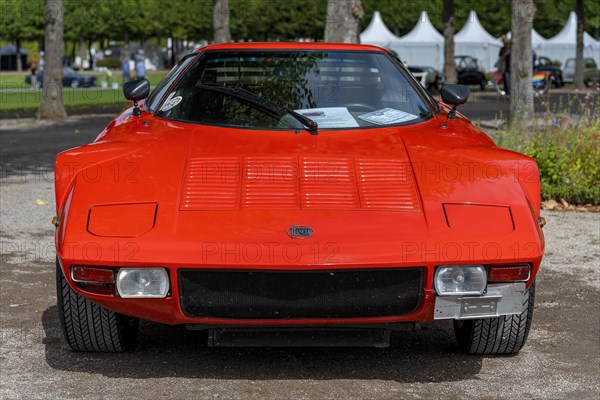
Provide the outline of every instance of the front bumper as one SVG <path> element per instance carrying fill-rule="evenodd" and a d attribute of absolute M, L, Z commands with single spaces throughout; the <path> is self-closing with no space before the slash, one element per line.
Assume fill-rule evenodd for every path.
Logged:
<path fill-rule="evenodd" d="M 345 326 L 394 324 L 409 322 L 428 322 L 438 319 L 454 319 L 475 318 L 503 315 L 523 312 L 517 303 L 522 300 L 522 294 L 525 289 L 525 283 L 489 285 L 486 293 L 479 297 L 437 297 L 432 286 L 435 265 L 420 267 L 422 279 L 417 289 L 418 301 L 415 309 L 402 308 L 406 303 L 397 303 L 401 307 L 394 309 L 385 304 L 382 309 L 393 311 L 367 315 L 360 308 L 360 302 L 356 301 L 344 309 L 344 305 L 334 304 L 331 314 L 290 313 L 282 315 L 268 315 L 265 311 L 269 306 L 260 310 L 256 317 L 246 313 L 241 319 L 233 314 L 208 315 L 190 313 L 182 299 L 184 293 L 178 276 L 178 272 L 190 267 L 167 267 L 171 282 L 171 291 L 166 298 L 122 298 L 115 294 L 92 293 L 73 281 L 69 273 L 65 274 L 67 280 L 76 292 L 102 306 L 122 314 L 166 324 L 192 324 L 197 326 L 234 327 L 266 327 L 319 326 L 340 327 Z M 363 267 L 358 271 L 402 270 L 411 268 L 370 268 Z M 334 272 L 313 267 L 312 271 L 325 273 Z M 334 271 L 353 271 L 357 268 L 338 268 Z M 325 305 L 332 306 L 331 299 L 324 295 Z M 289 273 L 289 270 L 270 270 L 275 273 Z M 256 306 L 256 302 L 259 297 L 252 299 L 251 306 Z M 293 300 L 285 299 L 287 305 L 294 304 Z M 70 271 L 71 265 L 67 264 L 63 271 Z M 227 292 L 220 300 L 227 299 Z M 239 295 L 230 292 L 232 298 Z M 298 294 L 290 290 L 292 296 Z M 345 296 L 341 296 L 342 301 L 346 301 Z M 355 306 L 357 313 L 351 312 Z M 320 302 L 315 300 L 313 307 Z M 261 291 L 254 291 L 258 296 Z M 361 300 L 359 295 L 355 300 Z M 468 311 L 462 311 L 466 306 Z M 62 266 L 63 261 L 59 258 Z"/>

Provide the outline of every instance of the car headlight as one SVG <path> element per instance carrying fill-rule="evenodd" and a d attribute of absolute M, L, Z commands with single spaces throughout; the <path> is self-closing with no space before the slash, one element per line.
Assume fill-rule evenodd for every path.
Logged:
<path fill-rule="evenodd" d="M 454 266 L 439 266 L 436 271 L 434 279 L 434 284 L 436 292 L 439 296 L 456 295 L 481 295 L 485 291 L 487 280 L 487 276 L 485 268 L 481 265 L 458 265 Z"/>
<path fill-rule="evenodd" d="M 164 268 L 121 268 L 118 272 L 116 281 L 118 294 L 124 298 L 163 298 L 167 296 L 170 287 L 168 274 Z"/>

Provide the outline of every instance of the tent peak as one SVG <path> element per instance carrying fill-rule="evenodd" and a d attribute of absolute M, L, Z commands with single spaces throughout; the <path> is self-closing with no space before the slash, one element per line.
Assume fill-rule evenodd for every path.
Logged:
<path fill-rule="evenodd" d="M 481 24 L 475 11 L 471 10 L 466 22 L 460 31 L 455 36 L 455 42 L 458 43 L 462 42 L 464 43 L 468 42 L 473 43 L 483 43 L 501 47 L 501 41 L 490 34 Z"/>
<path fill-rule="evenodd" d="M 443 37 L 432 24 L 430 20 L 426 11 L 422 11 L 417 22 L 411 31 L 404 36 L 400 37 L 398 40 L 402 42 L 424 42 L 431 43 L 429 42 L 442 43 L 444 41 Z"/>
<path fill-rule="evenodd" d="M 469 12 L 468 21 L 469 22 L 473 23 L 475 22 L 480 23 L 479 19 L 477 15 L 476 11 L 472 10 Z"/>
<path fill-rule="evenodd" d="M 383 21 L 380 11 L 374 11 L 371 21 L 367 27 L 360 35 L 360 42 L 366 44 L 371 44 L 384 47 L 389 47 L 391 43 L 398 39 L 387 27 Z"/>

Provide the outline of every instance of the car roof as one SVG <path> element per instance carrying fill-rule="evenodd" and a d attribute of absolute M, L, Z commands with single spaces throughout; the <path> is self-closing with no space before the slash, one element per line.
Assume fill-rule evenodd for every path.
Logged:
<path fill-rule="evenodd" d="M 197 52 L 220 50 L 311 50 L 364 51 L 375 51 L 385 53 L 390 53 L 389 50 L 379 47 L 370 45 L 354 44 L 333 43 L 313 42 L 231 42 L 233 43 L 215 44 L 202 47 L 195 50 Z"/>

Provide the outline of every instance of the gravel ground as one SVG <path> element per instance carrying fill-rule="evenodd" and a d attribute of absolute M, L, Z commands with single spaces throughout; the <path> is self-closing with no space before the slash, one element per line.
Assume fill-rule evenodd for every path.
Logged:
<path fill-rule="evenodd" d="M 133 352 L 121 355 L 73 353 L 62 342 L 55 302 L 53 232 L 50 221 L 54 210 L 52 176 L 39 172 L 3 177 L 0 193 L 1 276 L 0 399 L 141 398 L 170 397 L 174 398 L 261 399 L 356 399 L 489 398 L 597 399 L 600 395 L 600 306 L 599 301 L 600 213 L 545 212 L 547 251 L 538 280 L 536 305 L 532 330 L 527 345 L 519 355 L 510 357 L 483 357 L 461 355 L 455 348 L 451 323 L 426 324 L 420 331 L 396 334 L 389 349 L 214 349 L 205 347 L 201 333 L 143 322 L 137 347 Z"/>
<path fill-rule="evenodd" d="M 54 155 L 61 150 L 90 142 L 111 119 L 111 115 L 85 116 L 57 124 L 32 124 L 28 121 L 0 120 L 0 258 L 0 399 L 15 399 L 187 398 L 248 399 L 429 399 L 562 398 L 595 399 L 600 398 L 600 264 L 600 214 L 568 212 L 545 212 L 547 252 L 539 275 L 533 325 L 528 344 L 518 356 L 507 357 L 466 356 L 456 351 L 451 324 L 447 322 L 426 325 L 419 331 L 396 334 L 389 349 L 207 349 L 202 333 L 144 322 L 134 352 L 120 355 L 72 353 L 62 342 L 55 302 L 53 228 L 50 222 L 54 211 L 52 173 Z"/>

